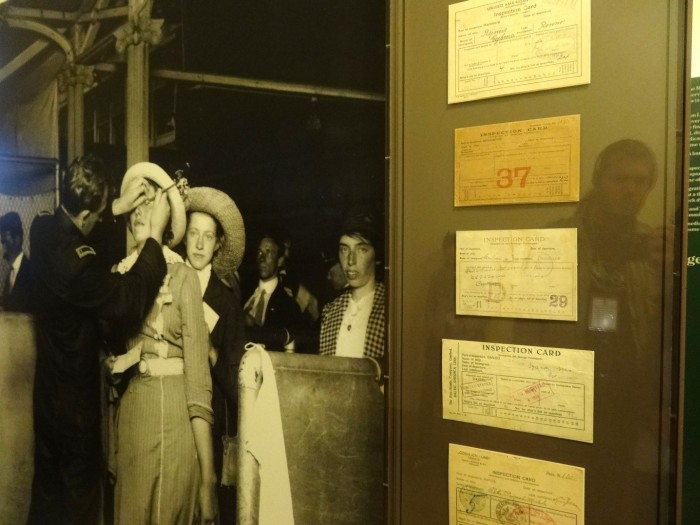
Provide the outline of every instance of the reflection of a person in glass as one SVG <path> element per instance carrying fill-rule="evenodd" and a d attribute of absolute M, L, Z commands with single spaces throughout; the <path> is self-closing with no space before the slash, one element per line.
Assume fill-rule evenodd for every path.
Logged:
<path fill-rule="evenodd" d="M 655 346 L 654 333 L 658 334 L 658 317 L 660 304 L 659 283 L 663 245 L 663 231 L 653 229 L 639 221 L 637 217 L 657 179 L 657 166 L 655 156 L 648 146 L 638 140 L 626 139 L 609 144 L 598 156 L 593 173 L 593 190 L 582 200 L 575 216 L 553 225 L 557 227 L 577 227 L 579 251 L 579 328 L 589 333 L 585 336 L 580 332 L 578 344 L 582 342 L 581 337 L 591 343 L 610 344 L 621 340 L 632 342 L 636 353 L 640 354 Z"/>
<path fill-rule="evenodd" d="M 578 323 L 561 323 L 557 321 L 538 322 L 534 333 L 526 335 L 531 327 L 523 328 L 522 335 L 527 338 L 534 336 L 533 343 L 559 347 L 597 350 L 608 347 L 617 349 L 615 353 L 641 365 L 644 358 L 659 345 L 661 297 L 660 281 L 663 255 L 663 228 L 653 229 L 636 219 L 658 177 L 656 159 L 650 148 L 639 140 L 625 139 L 610 144 L 598 155 L 593 173 L 593 188 L 581 201 L 573 216 L 548 225 L 554 228 L 576 228 L 578 233 Z"/>
<path fill-rule="evenodd" d="M 642 514 L 649 510 L 638 501 L 654 501 L 657 480 L 659 431 L 658 401 L 660 396 L 662 305 L 661 296 L 664 230 L 643 224 L 638 217 L 658 177 L 655 155 L 647 145 L 637 140 L 626 139 L 609 144 L 597 158 L 592 178 L 593 188 L 581 201 L 573 216 L 556 222 L 551 227 L 576 228 L 578 239 L 578 322 L 538 321 L 534 333 L 525 334 L 533 325 L 520 324 L 522 337 L 540 345 L 595 350 L 595 400 L 604 400 L 596 407 L 595 440 L 605 450 L 617 454 L 617 469 L 611 475 L 610 483 L 622 486 L 618 494 L 621 507 Z M 629 516 L 627 523 L 647 523 L 645 516 Z M 622 482 L 634 478 L 633 484 Z"/>
<path fill-rule="evenodd" d="M 658 295 L 653 289 L 657 281 L 654 274 L 654 262 L 660 262 L 658 251 L 662 246 L 660 232 L 656 232 L 638 221 L 637 217 L 657 179 L 657 168 L 654 155 L 645 144 L 632 140 L 622 140 L 609 145 L 598 157 L 593 177 L 594 189 L 588 201 L 590 212 L 583 203 L 584 221 L 590 221 L 584 229 L 584 234 L 595 232 L 595 236 L 587 240 L 592 243 L 591 292 L 589 299 L 588 323 L 591 330 L 615 330 L 620 316 L 629 315 L 629 320 L 620 319 L 630 329 L 637 351 L 650 344 L 650 324 L 657 321 L 654 310 L 658 305 Z M 627 302 L 626 312 L 620 311 Z"/>

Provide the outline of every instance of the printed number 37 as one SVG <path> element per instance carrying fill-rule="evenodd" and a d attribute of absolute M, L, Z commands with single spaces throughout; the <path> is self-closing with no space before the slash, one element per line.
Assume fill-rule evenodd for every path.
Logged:
<path fill-rule="evenodd" d="M 530 166 L 526 166 L 522 167 L 515 167 L 514 169 L 506 168 L 502 168 L 497 171 L 497 186 L 504 189 L 512 186 L 514 182 L 514 179 L 520 178 L 519 187 L 524 188 L 526 184 L 527 177 L 531 168 Z"/>

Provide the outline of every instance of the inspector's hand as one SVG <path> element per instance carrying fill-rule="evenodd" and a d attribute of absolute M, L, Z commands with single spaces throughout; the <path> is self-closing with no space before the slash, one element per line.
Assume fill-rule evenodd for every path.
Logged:
<path fill-rule="evenodd" d="M 114 216 L 130 213 L 132 211 L 146 200 L 146 188 L 147 183 L 143 177 L 134 177 L 128 184 L 122 194 L 112 202 L 112 212 Z"/>
<path fill-rule="evenodd" d="M 150 222 L 151 228 L 151 233 L 150 237 L 156 240 L 160 245 L 162 242 L 163 234 L 167 226 L 170 215 L 170 206 L 168 200 L 167 193 L 158 188 L 154 197 L 154 199 Z"/>

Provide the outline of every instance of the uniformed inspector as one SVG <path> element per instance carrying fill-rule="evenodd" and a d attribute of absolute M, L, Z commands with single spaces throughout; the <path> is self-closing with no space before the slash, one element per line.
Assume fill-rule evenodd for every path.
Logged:
<path fill-rule="evenodd" d="M 37 333 L 37 357 L 34 396 L 35 464 L 29 524 L 98 524 L 101 500 L 100 391 L 99 351 L 101 342 L 98 320 L 141 321 L 150 309 L 167 270 L 160 243 L 169 218 L 167 198 L 159 189 L 151 219 L 151 235 L 133 268 L 125 274 L 110 273 L 96 262 L 96 252 L 86 239 L 107 207 L 108 188 L 102 163 L 97 157 L 88 155 L 73 162 L 64 177 L 61 189 L 61 203 L 53 215 L 40 215 L 34 221 L 30 230 L 30 247 L 33 260 L 34 298 Z M 135 178 L 129 189 L 111 204 L 113 215 L 129 213 L 145 200 L 145 181 Z"/>

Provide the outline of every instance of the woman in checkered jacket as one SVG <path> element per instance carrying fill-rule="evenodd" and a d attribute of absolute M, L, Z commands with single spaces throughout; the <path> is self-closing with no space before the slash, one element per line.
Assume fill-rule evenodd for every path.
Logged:
<path fill-rule="evenodd" d="M 369 214 L 352 214 L 344 223 L 339 240 L 339 261 L 349 285 L 342 294 L 324 307 L 321 319 L 319 354 L 351 357 L 368 357 L 380 360 L 384 359 L 385 323 L 385 288 L 376 278 L 377 249 L 381 246 L 377 241 L 379 236 L 373 217 Z"/>

